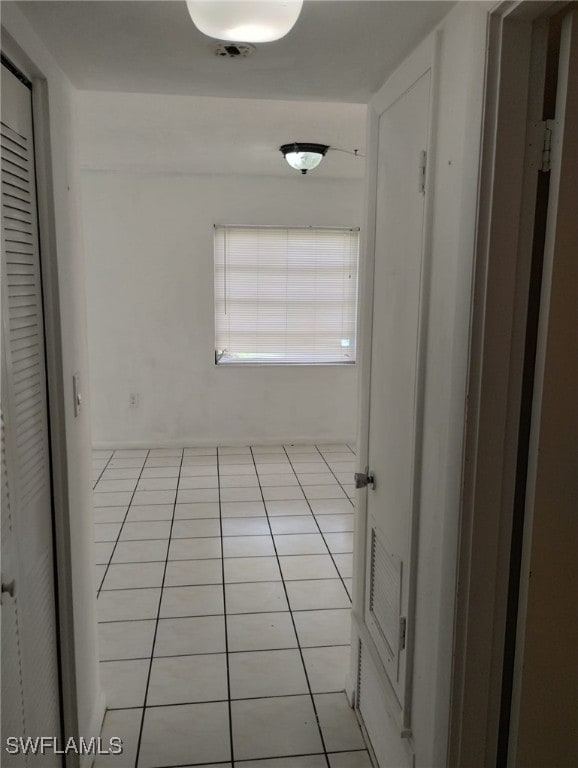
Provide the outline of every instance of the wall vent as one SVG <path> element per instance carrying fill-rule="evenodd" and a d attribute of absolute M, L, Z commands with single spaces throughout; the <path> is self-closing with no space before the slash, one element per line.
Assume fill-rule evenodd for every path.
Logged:
<path fill-rule="evenodd" d="M 393 658 L 397 657 L 399 650 L 399 634 L 402 564 L 400 560 L 388 552 L 378 539 L 376 532 L 373 528 L 371 544 L 370 596 L 369 607 L 382 637 L 386 642 L 389 652 Z"/>

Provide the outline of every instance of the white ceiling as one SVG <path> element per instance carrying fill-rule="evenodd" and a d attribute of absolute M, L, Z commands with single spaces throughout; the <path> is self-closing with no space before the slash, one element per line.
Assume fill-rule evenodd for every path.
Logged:
<path fill-rule="evenodd" d="M 77 88 L 91 90 L 231 97 L 366 103 L 369 97 L 403 58 L 451 8 L 452 2 L 393 0 L 306 0 L 300 17 L 294 29 L 280 41 L 259 45 L 252 58 L 231 60 L 214 57 L 212 41 L 197 31 L 182 0 L 91 0 L 69 0 L 65 2 L 23 0 L 17 3 Z"/>

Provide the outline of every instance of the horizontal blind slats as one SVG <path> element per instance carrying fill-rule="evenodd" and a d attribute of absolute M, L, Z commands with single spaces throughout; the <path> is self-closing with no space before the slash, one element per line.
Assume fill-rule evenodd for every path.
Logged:
<path fill-rule="evenodd" d="M 294 229 L 247 227 L 215 227 L 215 290 L 216 348 L 221 356 L 220 362 L 265 362 L 290 363 L 355 362 L 356 330 L 358 231 L 342 229 Z"/>

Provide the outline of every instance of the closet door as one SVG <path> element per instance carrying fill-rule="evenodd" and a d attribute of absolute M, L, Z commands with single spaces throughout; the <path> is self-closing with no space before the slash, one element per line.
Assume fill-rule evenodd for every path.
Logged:
<path fill-rule="evenodd" d="M 360 630 L 356 706 L 366 728 L 379 765 L 385 768 L 410 768 L 414 764 L 411 707 L 414 656 L 415 606 L 418 563 L 418 521 L 421 508 L 419 498 L 422 420 L 421 393 L 425 362 L 423 338 L 428 287 L 424 234 L 426 207 L 426 170 L 431 105 L 432 61 L 430 54 L 416 65 L 406 66 L 402 74 L 373 99 L 372 110 L 373 153 L 376 171 L 375 210 L 375 250 L 371 281 L 374 299 L 371 320 L 371 367 L 368 373 L 368 418 L 359 444 L 367 443 L 367 471 L 356 478 L 359 485 L 367 486 L 364 595 L 363 602 L 356 596 L 357 623 Z"/>
<path fill-rule="evenodd" d="M 365 620 L 402 711 L 407 711 L 406 671 L 411 661 L 407 657 L 407 633 L 414 629 L 407 624 L 411 616 L 410 581 L 413 577 L 414 513 L 413 489 L 415 482 L 417 380 L 419 360 L 419 336 L 422 304 L 424 189 L 420 185 L 418 169 L 427 146 L 431 74 L 428 70 L 381 114 L 379 122 L 379 145 L 377 206 L 381 214 L 377 224 L 374 282 L 375 297 L 372 342 L 369 436 L 369 459 L 376 483 L 368 492 L 367 584 Z"/>
<path fill-rule="evenodd" d="M 2 100 L 1 135 L 1 224 L 2 380 L 1 401 L 2 423 L 2 507 L 1 522 L 2 544 L 2 657 L 2 747 L 9 736 L 61 736 L 53 541 L 53 525 L 42 298 L 37 221 L 31 94 L 30 89 L 2 64 L 1 82 Z M 53 754 L 19 756 L 6 754 L 3 749 L 2 764 L 10 768 L 26 765 L 61 766 L 61 758 Z"/>

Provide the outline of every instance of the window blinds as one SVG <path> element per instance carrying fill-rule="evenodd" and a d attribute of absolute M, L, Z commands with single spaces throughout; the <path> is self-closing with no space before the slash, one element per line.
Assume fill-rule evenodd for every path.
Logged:
<path fill-rule="evenodd" d="M 359 243 L 359 231 L 349 229 L 243 227 L 216 226 L 215 231 L 215 287 L 216 363 L 273 363 L 280 364 L 355 363 L 356 345 L 357 270 Z"/>

